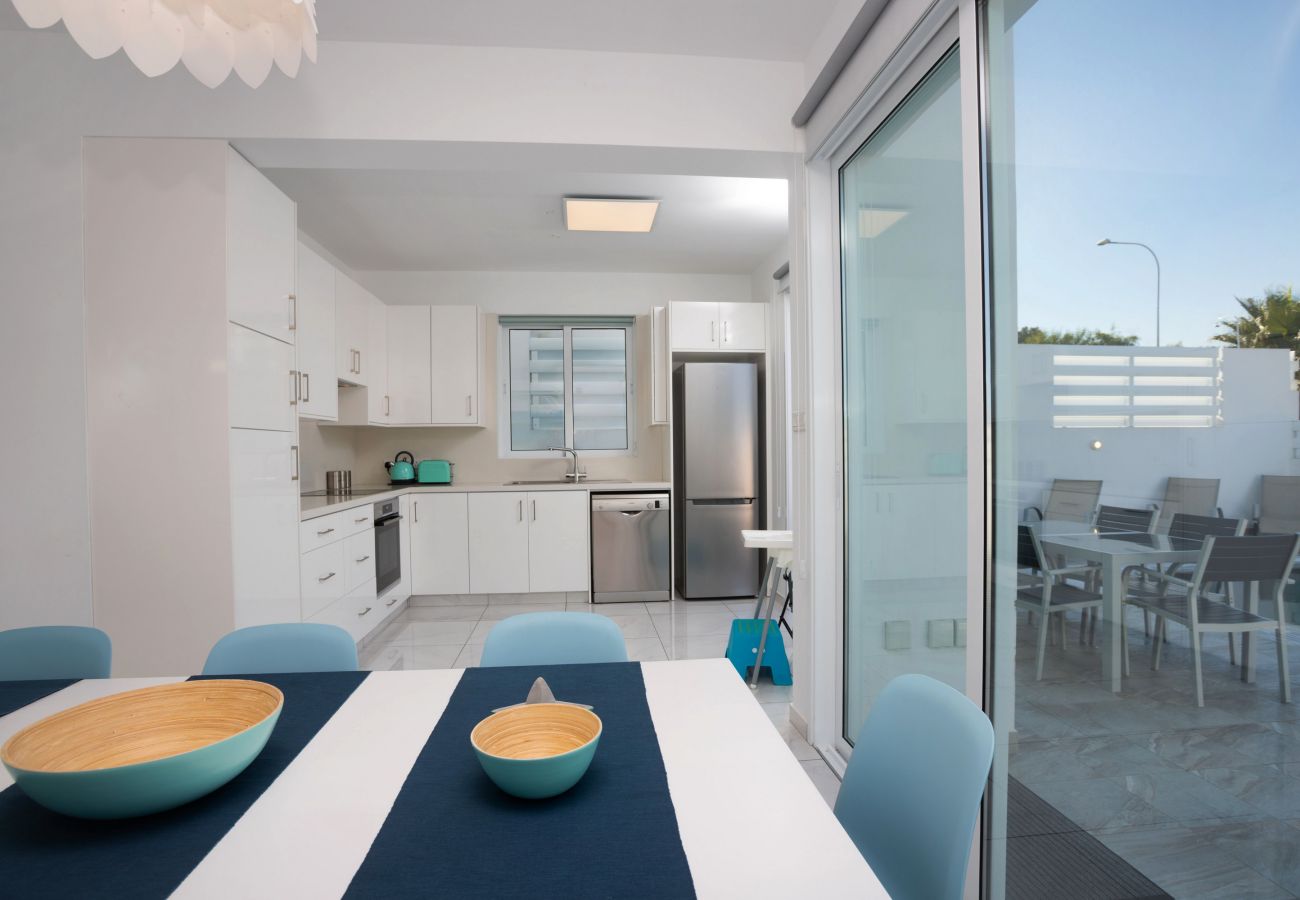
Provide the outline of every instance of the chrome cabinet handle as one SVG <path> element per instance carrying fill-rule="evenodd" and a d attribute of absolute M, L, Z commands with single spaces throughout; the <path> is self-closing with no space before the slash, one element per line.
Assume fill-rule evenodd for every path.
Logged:
<path fill-rule="evenodd" d="M 372 608 L 368 606 L 362 611 L 358 613 L 358 617 L 364 616 L 370 612 Z"/>
<path fill-rule="evenodd" d="M 289 303 L 289 319 L 288 330 L 292 331 L 296 331 L 297 319 L 297 299 L 295 293 L 291 293 L 286 296 Z"/>
<path fill-rule="evenodd" d="M 360 350 L 356 350 L 356 374 L 360 375 L 362 372 L 362 353 Z"/>
<path fill-rule="evenodd" d="M 303 382 L 303 390 L 301 399 L 304 404 L 310 402 L 310 384 L 309 373 L 303 372 L 301 375 Z"/>
<path fill-rule="evenodd" d="M 386 418 L 391 415 L 391 397 L 388 395 L 384 395 L 385 406 L 385 410 L 384 414 Z"/>
<path fill-rule="evenodd" d="M 356 563 L 359 564 L 369 560 L 371 556 L 367 555 L 362 557 L 355 560 Z"/>
<path fill-rule="evenodd" d="M 336 573 L 335 572 L 331 572 L 326 575 L 318 578 L 318 582 L 322 583 L 334 577 Z"/>
<path fill-rule="evenodd" d="M 354 520 L 354 524 L 360 524 L 369 521 L 369 517 L 362 517 Z"/>
<path fill-rule="evenodd" d="M 723 321 L 723 343 L 730 343 L 731 340 L 730 335 L 730 325 L 729 321 Z"/>
<path fill-rule="evenodd" d="M 395 596 L 387 602 L 385 606 L 390 607 L 396 603 L 398 598 Z"/>
<path fill-rule="evenodd" d="M 292 445 L 290 448 L 292 456 L 292 473 L 291 480 L 296 481 L 300 480 L 299 458 L 299 449 L 298 445 Z"/>
<path fill-rule="evenodd" d="M 292 382 L 291 393 L 289 404 L 291 406 L 296 406 L 300 398 L 299 393 L 300 384 L 297 370 L 289 370 L 289 374 Z"/>
<path fill-rule="evenodd" d="M 466 395 L 466 415 L 469 416 L 472 414 L 472 395 Z"/>
<path fill-rule="evenodd" d="M 518 522 L 524 522 L 523 509 L 523 501 L 522 499 L 518 501 Z"/>
<path fill-rule="evenodd" d="M 537 510 L 536 501 L 532 499 L 531 504 L 531 517 L 534 522 L 537 520 Z"/>
<path fill-rule="evenodd" d="M 328 534 L 333 532 L 335 529 L 332 527 L 325 530 L 316 532 L 318 536 L 324 536 Z"/>
<path fill-rule="evenodd" d="M 418 524 L 418 501 L 414 501 L 412 505 L 413 509 L 413 522 Z"/>
<path fill-rule="evenodd" d="M 716 324 L 715 320 L 710 322 L 711 334 L 711 343 L 716 343 L 717 341 Z"/>

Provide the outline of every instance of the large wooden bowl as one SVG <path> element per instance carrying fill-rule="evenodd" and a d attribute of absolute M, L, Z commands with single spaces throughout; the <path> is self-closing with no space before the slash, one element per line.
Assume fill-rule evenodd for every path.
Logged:
<path fill-rule="evenodd" d="M 18 732 L 0 748 L 0 759 L 18 784 L 35 802 L 61 813 L 84 818 L 106 819 L 142 815 L 176 807 L 211 792 L 241 773 L 263 749 L 283 707 L 283 694 L 272 685 L 246 680 L 197 680 L 134 690 L 91 701 L 48 717 Z"/>
<path fill-rule="evenodd" d="M 558 703 L 536 703 L 517 706 L 499 711 L 479 722 L 472 731 L 470 738 L 479 760 L 489 778 L 508 794 L 528 799 L 539 799 L 554 796 L 568 790 L 582 778 L 591 763 L 602 732 L 602 722 L 595 713 L 582 707 Z"/>

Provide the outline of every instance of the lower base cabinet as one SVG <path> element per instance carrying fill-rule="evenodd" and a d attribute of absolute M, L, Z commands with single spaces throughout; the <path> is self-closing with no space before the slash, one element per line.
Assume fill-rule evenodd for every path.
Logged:
<path fill-rule="evenodd" d="M 464 594 L 470 592 L 470 564 L 469 515 L 467 495 L 462 493 L 431 493 L 410 495 L 410 516 L 403 521 L 409 528 L 411 545 L 410 564 L 410 593 L 420 595 Z"/>
<path fill-rule="evenodd" d="M 530 591 L 529 570 L 529 526 L 525 511 L 528 495 L 522 492 L 486 492 L 468 494 L 469 536 L 469 592 L 477 594 L 525 593 Z"/>

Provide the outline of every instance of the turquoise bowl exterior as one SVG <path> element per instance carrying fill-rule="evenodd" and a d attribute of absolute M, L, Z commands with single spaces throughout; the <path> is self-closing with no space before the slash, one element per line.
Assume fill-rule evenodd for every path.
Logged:
<path fill-rule="evenodd" d="M 569 752 L 555 756 L 535 759 L 514 759 L 495 756 L 473 747 L 486 774 L 501 790 L 513 796 L 525 799 L 544 799 L 563 793 L 575 785 L 584 776 L 594 756 L 600 737 L 598 733 L 591 741 Z"/>
<path fill-rule="evenodd" d="M 282 705 L 261 722 L 233 736 L 186 753 L 138 764 L 78 772 L 45 772 L 26 770 L 5 764 L 15 782 L 32 800 L 49 809 L 70 816 L 89 819 L 117 819 L 151 814 L 176 807 L 208 794 L 240 774 L 262 751 L 280 716 Z"/>

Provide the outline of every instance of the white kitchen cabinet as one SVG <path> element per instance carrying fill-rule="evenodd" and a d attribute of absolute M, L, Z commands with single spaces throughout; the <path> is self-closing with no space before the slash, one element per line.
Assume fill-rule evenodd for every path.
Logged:
<path fill-rule="evenodd" d="M 387 357 L 388 392 L 390 413 L 388 423 L 394 425 L 431 425 L 432 393 L 430 329 L 430 306 L 388 306 L 387 311 L 388 336 Z"/>
<path fill-rule="evenodd" d="M 529 567 L 529 525 L 525 513 L 528 495 L 522 492 L 485 492 L 468 494 L 469 581 L 471 592 L 477 594 L 508 593 L 524 593 L 530 590 Z"/>
<path fill-rule="evenodd" d="M 335 270 L 329 263 L 308 247 L 298 243 L 298 324 L 296 348 L 300 383 L 298 415 L 332 422 L 338 418 L 338 398 L 335 339 Z"/>
<path fill-rule="evenodd" d="M 480 425 L 481 376 L 480 359 L 479 312 L 475 306 L 433 306 L 429 308 L 432 352 L 430 373 L 432 388 L 431 423 L 437 425 Z"/>
<path fill-rule="evenodd" d="M 470 592 L 470 527 L 467 495 L 462 493 L 430 493 L 410 495 L 411 514 L 403 523 L 409 525 L 411 548 L 411 593 L 418 595 L 464 594 Z M 492 513 L 485 507 L 479 516 L 484 519 Z"/>
<path fill-rule="evenodd" d="M 764 352 L 766 348 L 766 325 L 767 305 L 760 303 L 714 303 L 674 302 L 670 305 L 670 344 L 673 351 L 687 351 Z"/>
<path fill-rule="evenodd" d="M 376 575 L 374 554 L 375 549 L 374 528 L 344 539 L 345 590 L 351 592 L 368 582 L 374 582 Z"/>
<path fill-rule="evenodd" d="M 302 554 L 300 564 L 300 581 L 302 601 L 301 617 L 308 620 L 346 593 L 346 567 L 345 542 L 340 540 Z"/>
<path fill-rule="evenodd" d="M 668 318 L 667 307 L 657 306 L 652 309 L 651 322 L 651 425 L 669 425 L 669 379 L 668 375 L 670 364 L 668 341 Z"/>
<path fill-rule="evenodd" d="M 718 303 L 673 302 L 670 307 L 670 340 L 672 350 L 689 351 L 709 351 L 718 349 Z"/>
<path fill-rule="evenodd" d="M 227 147 L 225 248 L 229 320 L 287 343 L 295 343 L 295 292 L 294 248 L 297 242 L 296 205 L 261 173 L 231 148 Z"/>
<path fill-rule="evenodd" d="M 529 592 L 571 592 L 586 591 L 589 586 L 589 501 L 587 492 L 579 490 L 528 493 L 526 512 L 528 520 L 528 562 Z"/>
<path fill-rule="evenodd" d="M 348 276 L 335 270 L 336 295 L 335 299 L 336 317 L 336 369 L 338 380 L 352 385 L 369 386 L 369 374 L 374 370 L 374 361 L 369 350 L 369 311 L 372 295 Z"/>
<path fill-rule="evenodd" d="M 227 345 L 228 350 L 229 414 L 231 427 L 289 432 L 294 432 L 297 389 L 295 365 L 295 350 L 293 346 L 237 324 L 229 323 Z"/>
<path fill-rule="evenodd" d="M 296 439 L 293 432 L 230 428 L 232 551 L 234 590 L 234 619 L 236 627 L 300 620 L 298 521 L 299 511 L 298 468 Z"/>
<path fill-rule="evenodd" d="M 761 303 L 735 303 L 725 302 L 719 304 L 719 349 L 729 351 L 763 352 L 766 348 L 766 336 L 767 304 Z"/>
<path fill-rule="evenodd" d="M 367 399 L 367 421 L 372 424 L 383 425 L 389 424 L 391 417 L 391 402 L 388 389 L 388 308 L 377 298 L 369 296 L 366 305 L 367 327 L 367 343 L 366 350 L 368 357 L 363 367 L 366 371 Z"/>

